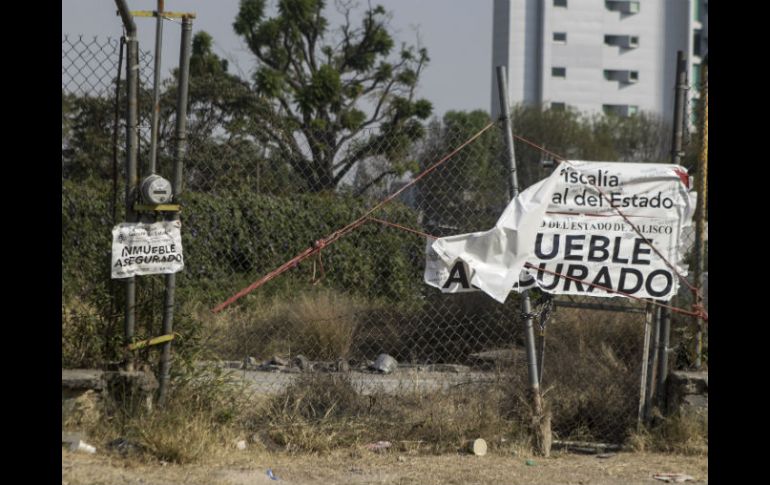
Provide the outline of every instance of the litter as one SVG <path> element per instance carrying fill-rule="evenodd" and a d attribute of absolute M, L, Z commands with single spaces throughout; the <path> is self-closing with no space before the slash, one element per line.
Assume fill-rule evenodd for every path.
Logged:
<path fill-rule="evenodd" d="M 368 444 L 363 446 L 367 449 L 374 452 L 382 452 L 391 447 L 392 443 L 388 441 L 379 441 L 377 442 Z"/>
<path fill-rule="evenodd" d="M 654 475 L 653 474 L 653 478 L 663 481 L 667 482 L 671 482 L 680 483 L 688 481 L 694 481 L 694 477 L 681 473 L 659 473 Z"/>
<path fill-rule="evenodd" d="M 266 473 L 268 477 L 272 480 L 281 480 L 273 473 L 272 469 L 268 469 Z"/>

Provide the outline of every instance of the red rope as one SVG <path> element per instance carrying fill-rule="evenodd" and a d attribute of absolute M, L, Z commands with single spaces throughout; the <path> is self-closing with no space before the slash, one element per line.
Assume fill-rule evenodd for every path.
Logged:
<path fill-rule="evenodd" d="M 451 158 L 466 146 L 474 141 L 495 124 L 495 122 L 491 122 L 451 152 L 422 172 L 418 176 L 369 210 L 362 216 L 346 226 L 334 232 L 325 238 L 316 241 L 312 247 L 307 248 L 293 258 L 229 298 L 212 309 L 212 313 L 217 313 L 247 294 L 288 270 L 296 266 L 305 259 L 319 252 L 324 247 L 331 244 L 368 221 L 371 214 L 394 199 L 401 193 Z"/>
<path fill-rule="evenodd" d="M 375 222 L 402 230 L 422 236 L 427 238 L 434 239 L 438 239 L 438 237 L 430 235 L 429 234 L 394 223 L 384 220 L 373 217 L 369 217 L 369 220 Z"/>

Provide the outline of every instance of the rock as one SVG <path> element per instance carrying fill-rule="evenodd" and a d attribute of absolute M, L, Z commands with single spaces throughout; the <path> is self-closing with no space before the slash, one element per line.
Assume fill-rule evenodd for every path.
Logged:
<path fill-rule="evenodd" d="M 674 415 L 678 414 L 682 415 L 695 413 L 706 417 L 708 413 L 708 372 L 695 372 L 675 371 L 670 373 L 667 379 L 667 393 L 665 401 L 665 408 L 668 415 Z"/>
<path fill-rule="evenodd" d="M 104 375 L 103 371 L 91 369 L 62 369 L 62 389 L 77 391 L 93 390 L 98 391 L 102 390 L 105 386 Z"/>
<path fill-rule="evenodd" d="M 94 426 L 101 418 L 103 406 L 101 393 L 92 389 L 88 389 L 83 391 L 68 390 L 62 389 L 62 423 L 64 427 L 77 429 L 83 427 L 88 428 Z"/>
<path fill-rule="evenodd" d="M 668 378 L 673 386 L 677 387 L 681 393 L 685 395 L 690 394 L 699 394 L 708 393 L 708 372 L 702 372 L 674 371 L 669 374 Z"/>
<path fill-rule="evenodd" d="M 124 406 L 124 409 L 130 410 L 138 406 L 148 411 L 152 410 L 153 397 L 155 392 L 159 386 L 158 382 L 153 373 L 140 371 L 122 371 L 106 372 L 104 374 L 110 396 L 116 402 Z"/>
<path fill-rule="evenodd" d="M 246 440 L 237 440 L 235 443 L 235 447 L 239 450 L 244 450 L 247 448 L 247 444 Z"/>
<path fill-rule="evenodd" d="M 398 362 L 394 358 L 387 354 L 380 354 L 375 361 L 370 367 L 372 369 L 386 374 L 394 372 L 398 366 Z"/>
<path fill-rule="evenodd" d="M 125 456 L 125 455 L 137 453 L 143 450 L 145 448 L 143 446 L 137 443 L 128 440 L 124 438 L 118 438 L 111 441 L 107 444 L 107 448 L 116 451 Z"/>
<path fill-rule="evenodd" d="M 311 365 L 308 359 L 304 356 L 300 354 L 294 357 L 291 361 L 292 366 L 300 369 L 301 371 L 306 372 L 311 370 Z"/>
<path fill-rule="evenodd" d="M 349 363 L 345 360 L 341 358 L 336 361 L 336 371 L 339 372 L 346 372 L 344 373 L 350 372 L 350 367 Z"/>
<path fill-rule="evenodd" d="M 267 363 L 266 361 L 267 364 L 281 366 L 289 366 L 290 363 L 287 359 L 277 355 L 274 355 Z"/>

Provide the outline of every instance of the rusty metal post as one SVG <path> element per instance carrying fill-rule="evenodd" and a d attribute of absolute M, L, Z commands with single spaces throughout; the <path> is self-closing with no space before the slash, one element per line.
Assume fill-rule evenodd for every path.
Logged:
<path fill-rule="evenodd" d="M 126 31 L 127 55 L 126 71 L 127 89 L 127 102 L 126 109 L 127 113 L 126 136 L 126 222 L 137 222 L 137 215 L 134 209 L 134 202 L 138 180 L 137 166 L 138 128 L 138 45 L 136 25 L 127 7 L 125 0 L 115 0 Z M 135 316 L 136 282 L 134 276 L 126 279 L 126 303 L 124 325 L 125 342 L 128 346 L 133 341 L 135 332 Z M 125 366 L 127 370 L 133 370 L 133 360 L 130 356 Z"/>
<path fill-rule="evenodd" d="M 647 405 L 647 387 L 648 363 L 650 348 L 651 331 L 653 322 L 652 313 L 652 303 L 647 302 L 645 312 L 645 325 L 641 366 L 640 389 L 640 394 L 638 412 L 637 426 L 639 427 L 643 424 L 647 413 L 646 409 Z"/>
<path fill-rule="evenodd" d="M 703 277 L 705 261 L 705 230 L 707 199 L 707 168 L 708 146 L 708 62 L 705 58 L 702 66 L 701 79 L 702 85 L 701 89 L 702 117 L 701 144 L 698 161 L 696 187 L 698 195 L 696 210 L 696 226 L 694 284 L 700 290 L 695 296 L 695 304 L 701 308 L 703 304 Z M 698 316 L 695 321 L 696 325 L 696 333 L 695 366 L 699 370 L 702 366 L 704 320 Z"/>
<path fill-rule="evenodd" d="M 151 122 L 151 140 L 149 164 L 148 169 L 144 176 L 156 173 L 157 167 L 158 123 L 159 125 L 160 95 L 161 57 L 162 52 L 163 18 L 164 0 L 157 0 L 156 23 L 155 52 L 154 65 L 153 104 Z"/>
<path fill-rule="evenodd" d="M 687 65 L 687 60 L 682 51 L 677 51 L 677 71 L 675 88 L 676 92 L 674 109 L 673 138 L 671 156 L 673 164 L 680 164 L 683 156 L 683 147 L 684 125 L 687 121 L 685 116 L 686 102 L 686 96 L 688 88 Z M 658 402 L 665 402 L 665 385 L 668 375 L 668 361 L 670 337 L 671 313 L 668 308 L 662 307 L 660 313 L 660 322 L 661 328 L 660 339 L 658 383 Z"/>
<path fill-rule="evenodd" d="M 183 165 L 186 143 L 187 110 L 191 45 L 192 19 L 186 16 L 182 20 L 182 29 L 180 53 L 178 87 L 176 127 L 176 140 L 173 177 L 172 185 L 173 189 L 174 200 L 177 204 L 183 189 Z M 172 273 L 165 276 L 166 287 L 164 300 L 163 335 L 170 335 L 173 331 L 173 321 L 175 300 L 176 274 Z M 167 394 L 171 361 L 171 340 L 163 344 L 161 354 L 159 391 L 158 400 L 159 406 L 164 404 Z M 172 217 L 173 220 L 179 220 L 179 213 L 175 212 Z"/>
<path fill-rule="evenodd" d="M 550 425 L 550 419 L 544 415 L 538 368 L 531 302 L 528 290 L 522 293 L 522 312 L 524 320 L 529 383 L 532 400 L 534 417 L 540 422 L 540 427 L 536 430 L 540 453 L 545 456 L 549 456 L 551 444 L 550 439 L 551 432 Z M 506 71 L 505 66 L 497 66 L 496 68 L 503 134 L 506 150 L 505 159 L 509 173 L 509 189 L 510 201 L 518 195 L 518 185 L 512 131 L 512 123 L 510 117 L 510 110 L 506 79 Z"/>

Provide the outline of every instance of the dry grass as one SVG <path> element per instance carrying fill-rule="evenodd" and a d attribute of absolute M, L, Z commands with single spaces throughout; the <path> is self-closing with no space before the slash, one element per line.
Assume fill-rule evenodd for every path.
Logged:
<path fill-rule="evenodd" d="M 660 418 L 658 423 L 650 429 L 642 429 L 632 434 L 628 441 L 629 448 L 635 451 L 650 452 L 663 452 L 687 455 L 708 455 L 708 417 L 693 414 Z"/>
<path fill-rule="evenodd" d="M 548 323 L 542 385 L 553 415 L 554 437 L 558 439 L 623 442 L 629 430 L 635 423 L 638 400 L 644 318 L 643 314 L 626 314 L 583 310 L 579 311 L 559 310 Z M 524 372 L 520 370 L 513 374 L 520 380 L 516 388 L 527 388 L 523 378 Z"/>
<path fill-rule="evenodd" d="M 242 424 L 240 420 L 251 402 L 244 386 L 232 374 L 220 369 L 204 369 L 185 366 L 183 362 L 177 362 L 177 371 L 164 406 L 156 406 L 151 410 L 141 407 L 125 405 L 111 400 L 105 403 L 100 420 L 82 428 L 102 449 L 113 440 L 121 439 L 131 443 L 132 453 L 139 458 L 158 460 L 180 464 L 197 462 L 203 459 L 215 458 L 233 446 L 235 439 L 241 432 Z"/>
<path fill-rule="evenodd" d="M 349 295 L 328 290 L 304 293 L 291 300 L 252 300 L 250 304 L 215 315 L 200 307 L 194 311 L 204 323 L 209 332 L 213 350 L 221 357 L 227 359 L 238 359 L 248 356 L 267 358 L 273 355 L 294 355 L 301 354 L 312 360 L 331 360 L 348 357 L 354 338 L 368 304 Z"/>
<path fill-rule="evenodd" d="M 119 338 L 111 330 L 109 324 L 95 305 L 75 298 L 62 301 L 62 367 L 69 368 L 94 366 L 102 362 L 109 351 L 108 347 L 111 339 Z"/>
<path fill-rule="evenodd" d="M 492 449 L 526 449 L 525 439 L 516 423 L 503 417 L 501 411 L 505 394 L 498 387 L 472 384 L 441 392 L 412 392 L 405 390 L 396 396 L 385 394 L 361 395 L 345 376 L 330 374 L 308 374 L 301 377 L 283 393 L 269 401 L 266 407 L 257 411 L 252 421 L 253 431 L 269 438 L 268 447 L 275 445 L 292 452 L 328 453 L 337 448 L 355 447 L 377 441 L 390 441 L 398 451 L 414 453 L 440 453 L 462 449 L 469 440 L 483 437 Z"/>

